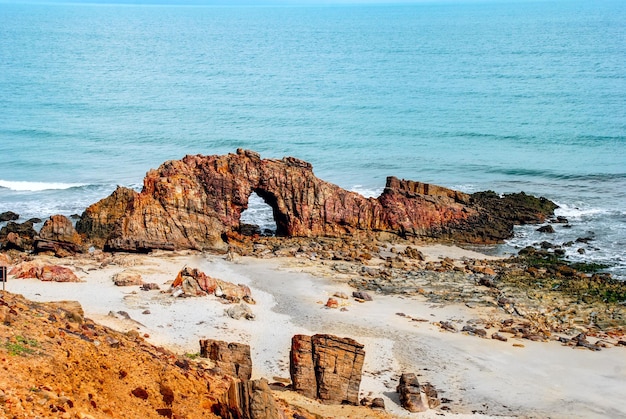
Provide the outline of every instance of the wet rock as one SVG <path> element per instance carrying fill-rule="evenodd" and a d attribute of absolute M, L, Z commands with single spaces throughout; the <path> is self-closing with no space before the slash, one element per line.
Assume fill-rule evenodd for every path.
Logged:
<path fill-rule="evenodd" d="M 9 221 L 5 226 L 0 229 L 0 243 L 3 249 L 15 249 L 21 251 L 28 251 L 33 249 L 34 238 L 37 234 L 33 227 L 33 223 L 29 221 L 20 224 L 12 221 Z"/>
<path fill-rule="evenodd" d="M 290 353 L 290 373 L 294 390 L 310 398 L 316 398 L 325 403 L 332 404 L 357 404 L 365 353 L 361 344 L 349 338 L 341 338 L 330 335 L 315 335 L 311 337 L 303 335 L 295 335 L 292 339 L 292 345 Z"/>
<path fill-rule="evenodd" d="M 223 341 L 208 339 L 200 340 L 200 355 L 205 358 L 212 360 L 222 373 L 244 380 L 250 380 L 252 369 L 252 363 L 250 353 L 250 346 L 242 343 L 230 343 Z"/>
<path fill-rule="evenodd" d="M 537 231 L 543 233 L 547 233 L 551 234 L 555 233 L 555 231 L 551 224 L 550 226 L 549 224 L 547 225 L 545 225 L 538 228 Z"/>
<path fill-rule="evenodd" d="M 11 211 L 7 211 L 5 212 L 0 213 L 0 222 L 13 221 L 18 220 L 20 215 Z"/>

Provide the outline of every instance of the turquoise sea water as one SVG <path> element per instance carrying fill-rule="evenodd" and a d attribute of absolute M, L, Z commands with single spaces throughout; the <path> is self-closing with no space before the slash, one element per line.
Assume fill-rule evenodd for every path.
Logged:
<path fill-rule="evenodd" d="M 590 244 L 569 248 L 568 257 L 610 263 L 615 274 L 626 278 L 626 37 L 626 2 L 609 0 L 503 3 L 416 4 L 409 6 L 288 7 L 208 7 L 92 5 L 29 5 L 0 3 L 0 211 L 13 210 L 24 218 L 79 213 L 88 205 L 108 195 L 118 184 L 139 188 L 146 170 L 188 154 L 224 154 L 241 147 L 257 150 L 264 157 L 294 156 L 311 162 L 318 177 L 372 196 L 380 192 L 388 175 L 448 186 L 470 192 L 490 189 L 501 193 L 522 191 L 548 197 L 562 206 L 558 213 L 569 218 L 572 228 L 556 227 L 556 235 L 540 235 L 531 228 L 520 228 L 511 243 L 498 249 L 501 253 L 542 239 L 560 243 L 582 237 L 594 237 Z M 272 222 L 258 201 L 247 215 L 253 221 Z"/>

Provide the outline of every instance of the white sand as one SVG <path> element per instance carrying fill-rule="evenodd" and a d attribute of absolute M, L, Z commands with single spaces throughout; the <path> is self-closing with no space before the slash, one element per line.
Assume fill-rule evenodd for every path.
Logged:
<path fill-rule="evenodd" d="M 351 295 L 352 289 L 344 283 L 313 276 L 294 267 L 282 269 L 280 260 L 263 260 L 240 258 L 233 263 L 213 255 L 149 256 L 129 256 L 125 259 L 132 267 L 113 265 L 89 271 L 89 263 L 77 263 L 84 271 L 76 270 L 83 283 L 46 283 L 35 280 L 8 280 L 7 290 L 37 301 L 76 300 L 82 304 L 87 317 L 120 330 L 135 329 L 150 336 L 148 340 L 181 353 L 198 353 L 198 339 L 208 338 L 249 343 L 251 347 L 255 377 L 290 377 L 288 356 L 291 338 L 295 334 L 328 333 L 352 338 L 365 345 L 366 357 L 361 392 L 363 396 L 384 397 L 388 411 L 399 417 L 434 417 L 441 412 L 411 415 L 398 406 L 395 390 L 400 372 L 416 372 L 422 382 L 431 382 L 450 403 L 451 411 L 469 414 L 476 410 L 484 415 L 546 417 L 626 417 L 626 349 L 611 348 L 598 352 L 571 349 L 554 342 L 546 343 L 512 340 L 506 343 L 455 333 L 441 332 L 433 322 L 463 320 L 477 317 L 479 313 L 461 305 L 434 305 L 418 297 L 406 297 L 375 295 L 372 302 L 360 303 L 350 300 L 340 300 L 348 311 L 328 309 L 323 306 L 329 296 L 338 291 Z M 110 277 L 128 268 L 141 272 L 144 282 L 156 282 L 164 290 L 184 265 L 202 270 L 209 275 L 227 281 L 249 285 L 257 304 L 251 307 L 257 320 L 234 320 L 224 315 L 225 306 L 215 296 L 195 298 L 174 298 L 158 291 L 142 291 L 137 287 L 116 287 Z M 472 252 L 445 246 L 430 246 L 420 249 L 430 257 L 478 257 Z M 107 314 L 111 311 L 126 311 L 133 320 L 116 319 Z M 412 321 L 395 313 L 402 313 L 427 322 Z M 524 348 L 513 347 L 513 343 L 522 343 Z"/>

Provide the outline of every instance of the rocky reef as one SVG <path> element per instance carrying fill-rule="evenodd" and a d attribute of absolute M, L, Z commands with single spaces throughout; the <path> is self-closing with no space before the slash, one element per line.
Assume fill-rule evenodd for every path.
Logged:
<path fill-rule="evenodd" d="M 295 237 L 339 237 L 363 232 L 392 234 L 403 237 L 432 238 L 470 243 L 496 243 L 512 236 L 513 224 L 542 222 L 557 208 L 552 202 L 520 193 L 503 197 L 491 192 L 470 195 L 434 185 L 388 177 L 384 192 L 377 198 L 368 198 L 317 178 L 310 163 L 291 157 L 280 159 L 262 159 L 256 152 L 238 149 L 236 154 L 206 156 L 189 155 L 180 160 L 167 161 L 156 170 L 148 172 L 141 192 L 120 187 L 109 196 L 87 208 L 75 227 L 88 243 L 114 251 L 146 252 L 155 249 L 227 250 L 229 237 L 238 235 L 241 213 L 248 208 L 248 199 L 254 191 L 272 208 L 278 236 Z"/>

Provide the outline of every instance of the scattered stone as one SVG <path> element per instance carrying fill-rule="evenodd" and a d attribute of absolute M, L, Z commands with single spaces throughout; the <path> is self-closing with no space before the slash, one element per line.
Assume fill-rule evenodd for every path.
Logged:
<path fill-rule="evenodd" d="M 143 285 L 143 280 L 141 274 L 137 272 L 129 270 L 125 270 L 114 275 L 112 278 L 113 281 L 116 286 L 130 286 Z"/>
<path fill-rule="evenodd" d="M 468 334 L 486 338 L 487 332 L 483 329 L 482 329 L 467 325 L 466 325 L 462 328 L 462 332 L 467 332 Z"/>
<path fill-rule="evenodd" d="M 358 300 L 367 301 L 373 301 L 372 297 L 367 292 L 361 291 L 354 291 L 352 294 L 352 296 Z"/>
<path fill-rule="evenodd" d="M 141 290 L 146 291 L 156 290 L 160 290 L 160 288 L 158 284 L 154 283 L 143 283 L 140 287 Z"/>
<path fill-rule="evenodd" d="M 138 398 L 145 400 L 149 397 L 149 395 L 145 388 L 138 387 L 131 391 L 132 395 Z"/>
<path fill-rule="evenodd" d="M 441 329 L 455 333 L 459 331 L 458 330 L 453 324 L 448 321 L 443 321 L 439 322 Z"/>
<path fill-rule="evenodd" d="M 335 292 L 333 296 L 337 298 L 345 299 L 349 299 L 349 297 L 346 293 L 342 292 Z"/>
<path fill-rule="evenodd" d="M 325 306 L 325 307 L 330 308 L 338 308 L 339 306 L 339 305 L 338 301 L 334 298 L 329 298 L 326 303 Z"/>
<path fill-rule="evenodd" d="M 247 320 L 254 320 L 255 316 L 251 309 L 246 304 L 242 303 L 241 304 L 232 306 L 225 310 L 225 313 L 231 318 L 238 320 L 243 317 Z"/>
<path fill-rule="evenodd" d="M 427 401 L 423 400 L 421 391 L 417 376 L 413 373 L 403 373 L 400 378 L 400 380 L 396 390 L 399 394 L 400 402 L 403 408 L 413 413 L 428 411 Z"/>
<path fill-rule="evenodd" d="M 492 339 L 498 340 L 503 342 L 507 342 L 508 340 L 508 338 L 504 336 L 497 333 L 493 333 L 491 336 Z"/>

